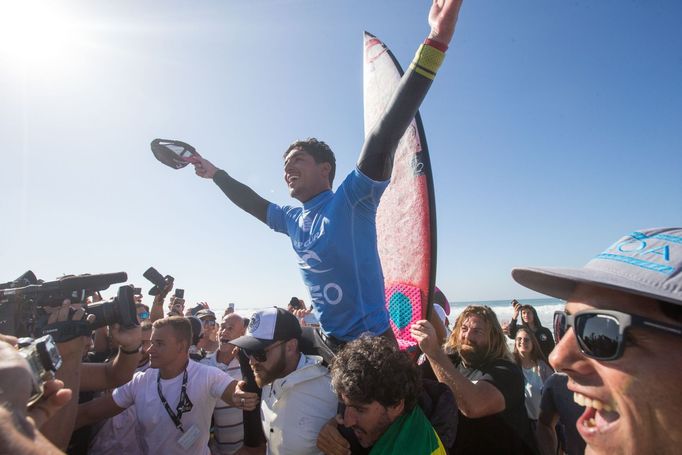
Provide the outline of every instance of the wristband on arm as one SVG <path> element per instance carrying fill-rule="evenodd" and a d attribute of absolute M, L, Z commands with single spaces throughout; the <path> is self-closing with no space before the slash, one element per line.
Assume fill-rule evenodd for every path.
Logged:
<path fill-rule="evenodd" d="M 420 45 L 415 55 L 414 59 L 410 65 L 410 69 L 427 78 L 433 80 L 444 59 L 447 46 L 432 39 L 426 39 L 424 44 Z"/>
<path fill-rule="evenodd" d="M 140 343 L 140 345 L 135 349 L 131 350 L 127 350 L 125 349 L 121 346 L 119 346 L 119 351 L 125 354 L 131 355 L 139 353 L 142 346 L 142 343 Z"/>

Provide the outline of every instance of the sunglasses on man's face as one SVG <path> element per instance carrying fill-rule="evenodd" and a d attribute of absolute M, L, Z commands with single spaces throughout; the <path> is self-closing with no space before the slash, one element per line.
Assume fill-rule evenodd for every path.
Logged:
<path fill-rule="evenodd" d="M 150 317 L 149 313 L 145 311 L 138 314 L 138 316 L 141 320 L 145 320 L 149 318 Z"/>
<path fill-rule="evenodd" d="M 639 327 L 652 329 L 675 335 L 682 335 L 682 326 L 671 325 L 632 314 L 609 310 L 588 310 L 578 312 L 573 315 L 568 315 L 560 311 L 554 312 L 554 331 L 557 344 L 566 333 L 569 327 L 573 327 L 577 341 L 582 353 L 588 357 L 598 360 L 607 361 L 616 360 L 623 355 L 625 339 L 625 332 L 631 327 Z"/>
<path fill-rule="evenodd" d="M 256 361 L 262 363 L 267 361 L 267 354 L 270 350 L 276 346 L 284 343 L 284 341 L 281 341 L 261 350 L 250 350 L 242 347 L 242 350 L 246 356 L 252 358 Z"/>

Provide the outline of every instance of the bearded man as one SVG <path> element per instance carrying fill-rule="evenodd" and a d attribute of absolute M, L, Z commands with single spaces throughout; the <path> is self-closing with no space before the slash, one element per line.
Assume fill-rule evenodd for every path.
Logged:
<path fill-rule="evenodd" d="M 316 440 L 322 426 L 336 414 L 338 403 L 337 395 L 332 392 L 329 370 L 321 364 L 321 357 L 302 354 L 299 345 L 302 331 L 298 319 L 285 309 L 274 307 L 253 313 L 246 334 L 229 342 L 241 349 L 248 358 L 258 386 L 262 388 L 261 413 L 264 434 L 267 441 L 267 453 L 301 455 L 322 453 L 316 446 Z"/>
<path fill-rule="evenodd" d="M 417 321 L 410 329 L 428 361 L 424 365 L 426 378 L 433 374 L 437 380 L 448 385 L 454 393 L 459 411 L 457 437 L 450 453 L 457 454 L 537 454 L 537 446 L 524 405 L 524 376 L 519 367 L 512 361 L 503 331 L 495 314 L 489 307 L 472 305 L 465 308 L 456 321 L 453 331 L 445 345 L 445 352 L 439 345 L 434 328 L 427 320 Z"/>

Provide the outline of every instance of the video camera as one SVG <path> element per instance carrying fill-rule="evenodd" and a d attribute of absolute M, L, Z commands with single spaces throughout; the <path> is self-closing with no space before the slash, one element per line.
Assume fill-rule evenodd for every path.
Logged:
<path fill-rule="evenodd" d="M 36 403 L 43 395 L 44 385 L 47 381 L 54 379 L 57 371 L 61 366 L 62 362 L 61 356 L 52 336 L 47 335 L 35 340 L 28 338 L 20 338 L 18 341 L 19 352 L 27 361 L 31 370 L 32 384 L 31 396 L 28 402 L 29 407 Z"/>
<path fill-rule="evenodd" d="M 42 335 L 42 329 L 47 323 L 46 307 L 59 307 L 66 298 L 73 303 L 84 303 L 88 297 L 99 291 L 107 289 L 111 284 L 125 282 L 128 275 L 124 272 L 91 275 L 67 276 L 55 281 L 47 282 L 38 281 L 32 271 L 28 271 L 16 280 L 0 285 L 0 332 L 20 337 L 38 337 Z M 89 325 L 91 331 L 103 326 L 118 323 L 127 328 L 138 326 L 136 313 L 133 287 L 128 285 L 119 287 L 117 296 L 109 300 L 90 304 L 84 307 L 86 313 L 95 315 L 95 321 Z"/>

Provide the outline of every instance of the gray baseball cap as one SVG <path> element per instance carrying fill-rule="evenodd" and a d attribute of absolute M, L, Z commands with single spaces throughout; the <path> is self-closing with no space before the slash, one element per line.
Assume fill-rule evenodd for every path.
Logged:
<path fill-rule="evenodd" d="M 209 309 L 202 309 L 195 314 L 195 316 L 201 320 L 205 318 L 211 318 L 215 320 L 216 318 L 215 313 Z"/>
<path fill-rule="evenodd" d="M 572 295 L 577 285 L 582 283 L 610 288 L 675 304 L 682 305 L 682 228 L 651 228 L 637 231 L 623 237 L 595 257 L 582 268 L 556 268 L 542 267 L 514 268 L 511 273 L 515 281 L 528 288 L 550 296 L 566 300 Z"/>

